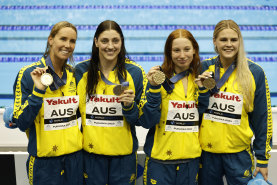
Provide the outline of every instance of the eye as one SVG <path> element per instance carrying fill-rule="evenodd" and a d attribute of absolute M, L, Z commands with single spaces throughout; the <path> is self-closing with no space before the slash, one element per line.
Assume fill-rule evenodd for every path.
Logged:
<path fill-rule="evenodd" d="M 73 39 L 69 41 L 74 44 L 77 42 L 75 41 L 77 40 Z"/>
<path fill-rule="evenodd" d="M 108 43 L 108 39 L 101 39 L 101 43 L 105 44 Z"/>
<path fill-rule="evenodd" d="M 61 37 L 60 40 L 65 41 L 68 39 L 65 37 Z"/>
<path fill-rule="evenodd" d="M 233 42 L 237 42 L 238 40 L 238 38 L 232 38 L 231 41 Z"/>
<path fill-rule="evenodd" d="M 219 40 L 223 42 L 227 41 L 227 38 L 220 38 Z"/>
<path fill-rule="evenodd" d="M 116 38 L 115 38 L 111 41 L 116 44 L 119 43 L 120 39 Z"/>
<path fill-rule="evenodd" d="M 181 50 L 177 48 L 173 48 L 172 51 L 176 53 L 180 51 Z"/>

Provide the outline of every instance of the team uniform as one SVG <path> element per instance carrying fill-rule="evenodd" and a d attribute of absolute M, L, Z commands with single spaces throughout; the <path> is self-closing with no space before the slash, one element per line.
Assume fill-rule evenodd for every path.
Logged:
<path fill-rule="evenodd" d="M 268 161 L 270 157 L 269 151 L 271 150 L 272 142 L 272 115 L 271 110 L 270 95 L 266 77 L 262 68 L 252 61 L 247 60 L 252 76 L 254 100 L 250 105 L 250 112 L 246 112 L 242 94 L 241 94 L 237 83 L 234 83 L 236 75 L 236 67 L 228 79 L 220 89 L 218 93 L 212 94 L 209 99 L 209 106 L 203 116 L 202 124 L 200 128 L 200 143 L 203 150 L 201 159 L 202 165 L 200 180 L 201 184 L 223 185 L 222 177 L 225 175 L 229 185 L 237 185 L 241 184 L 245 185 L 252 177 L 252 172 L 254 168 L 254 158 L 252 154 L 254 149 L 258 167 L 267 167 Z M 215 66 L 220 57 L 216 57 L 203 61 L 202 66 L 202 71 L 215 71 Z M 220 65 L 220 78 L 224 73 L 224 68 Z M 253 142 L 253 149 L 251 143 L 251 139 L 255 132 L 255 138 Z"/>
<path fill-rule="evenodd" d="M 76 94 L 76 82 L 72 70 L 70 66 L 65 66 L 62 79 L 57 79 L 59 78 L 54 72 L 52 75 L 54 79 L 54 83 L 45 90 L 40 90 L 36 88 L 30 74 L 36 67 L 42 68 L 46 66 L 53 69 L 52 63 L 50 57 L 46 59 L 42 58 L 37 62 L 22 68 L 18 74 L 14 86 L 14 93 L 15 97 L 14 106 L 13 121 L 21 131 L 25 131 L 29 140 L 28 145 L 28 149 L 29 157 L 27 161 L 27 171 L 30 184 L 39 185 L 60 185 L 64 184 L 69 185 L 81 185 L 83 180 L 82 151 L 82 134 L 80 131 L 77 120 L 76 113 L 79 103 L 79 98 Z"/>
<path fill-rule="evenodd" d="M 88 69 L 90 64 L 90 60 L 79 63 L 76 67 L 77 92 L 80 98 L 80 110 L 82 121 L 84 140 L 84 144 L 83 148 L 85 152 L 84 159 L 85 183 L 91 185 L 116 185 L 135 184 L 136 179 L 137 156 L 136 152 L 138 148 L 138 141 L 136 137 L 135 126 L 139 116 L 139 108 L 138 108 L 145 84 L 144 80 L 145 76 L 144 70 L 140 66 L 134 62 L 127 59 L 125 61 L 125 66 L 127 73 L 126 82 L 129 82 L 129 89 L 133 90 L 135 94 L 135 100 L 131 106 L 126 107 L 118 101 L 118 96 L 114 95 L 113 91 L 114 85 L 109 85 L 100 77 L 96 90 L 96 94 L 89 99 L 86 92 Z M 118 76 L 116 68 L 110 72 L 108 80 L 113 83 L 119 84 Z"/>
<path fill-rule="evenodd" d="M 193 185 L 198 183 L 199 158 L 201 154 L 201 149 L 198 137 L 199 137 L 199 113 L 203 113 L 208 105 L 209 92 L 204 88 L 199 88 L 194 82 L 194 74 L 188 74 L 188 83 L 187 94 L 185 94 L 183 84 L 181 80 L 177 81 L 174 85 L 175 87 L 171 93 L 168 93 L 163 86 L 151 86 L 149 83 L 149 89 L 146 95 L 147 101 L 142 108 L 144 117 L 149 117 L 150 119 L 141 124 L 144 128 L 150 128 L 146 138 L 146 142 L 144 146 L 144 150 L 147 156 L 145 161 L 144 180 L 144 184 L 159 184 L 163 185 L 172 184 L 177 185 L 186 184 Z M 143 110 L 148 109 L 148 111 Z"/>

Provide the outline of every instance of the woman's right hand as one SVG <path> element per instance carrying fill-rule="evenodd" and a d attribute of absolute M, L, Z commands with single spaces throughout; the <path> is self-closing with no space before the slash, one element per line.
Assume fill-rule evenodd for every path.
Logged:
<path fill-rule="evenodd" d="M 154 82 L 153 78 L 153 74 L 155 74 L 155 72 L 160 71 L 160 66 L 156 66 L 152 67 L 149 71 L 147 75 L 147 78 L 149 82 L 152 86 L 157 86 L 158 84 Z"/>
<path fill-rule="evenodd" d="M 43 68 L 36 67 L 36 69 L 35 69 L 30 73 L 33 81 L 36 87 L 37 88 L 41 90 L 46 90 L 44 89 L 48 88 L 41 83 L 41 78 L 42 74 L 46 73 L 47 67 Z"/>

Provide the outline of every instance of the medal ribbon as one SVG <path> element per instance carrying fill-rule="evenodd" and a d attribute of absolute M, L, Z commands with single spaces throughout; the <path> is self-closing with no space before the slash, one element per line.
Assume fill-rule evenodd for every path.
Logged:
<path fill-rule="evenodd" d="M 127 86 L 128 87 L 129 86 L 129 82 L 127 82 L 125 81 L 120 73 L 118 73 L 118 78 L 120 82 L 120 86 L 121 84 L 123 86 Z M 107 84 L 110 85 L 119 85 L 119 84 L 114 83 L 110 81 L 107 79 L 106 78 L 102 72 L 100 70 L 102 80 Z"/>
<path fill-rule="evenodd" d="M 188 76 L 190 71 L 188 70 L 186 70 L 182 72 L 175 75 L 171 78 L 170 79 L 166 78 L 166 79 L 162 85 L 164 88 L 169 94 L 172 93 L 173 89 L 175 88 L 174 85 L 175 83 L 181 79 L 186 76 Z"/>
<path fill-rule="evenodd" d="M 230 65 L 221 78 L 220 77 L 220 63 L 218 59 L 217 59 L 215 63 L 215 77 L 216 85 L 214 89 L 212 89 L 212 92 L 215 93 L 219 92 L 219 90 L 224 84 L 228 79 L 234 70 L 236 66 L 235 63 L 235 61 Z"/>

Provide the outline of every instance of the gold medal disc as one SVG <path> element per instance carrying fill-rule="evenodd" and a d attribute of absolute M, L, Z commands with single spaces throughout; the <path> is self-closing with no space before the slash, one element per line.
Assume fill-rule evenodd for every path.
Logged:
<path fill-rule="evenodd" d="M 206 89 L 210 89 L 210 90 L 214 88 L 216 85 L 216 83 L 214 79 L 212 78 L 206 78 L 208 79 L 204 79 L 202 83 L 203 83 L 203 85 Z"/>
<path fill-rule="evenodd" d="M 45 86 L 48 86 L 52 84 L 53 83 L 53 79 L 52 75 L 48 73 L 45 73 L 41 75 L 41 80 L 40 78 L 41 83 Z"/>
<path fill-rule="evenodd" d="M 125 90 L 129 87 L 128 86 L 116 85 L 113 89 L 113 93 L 118 96 L 120 96 L 124 91 Z"/>
<path fill-rule="evenodd" d="M 166 79 L 165 74 L 161 71 L 156 71 L 153 75 L 153 81 L 158 85 L 162 84 L 165 80 Z"/>

